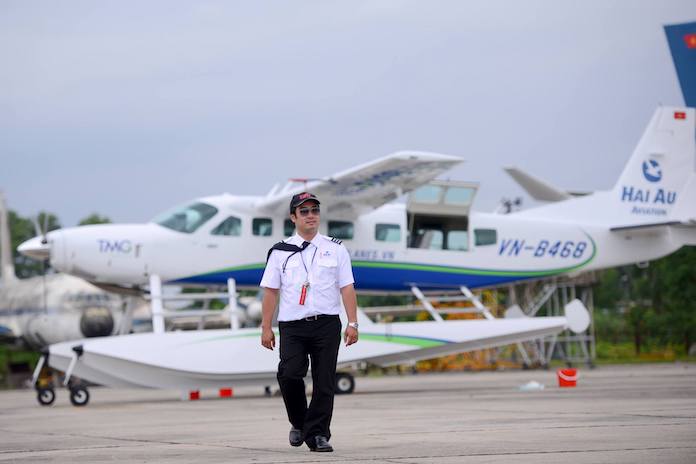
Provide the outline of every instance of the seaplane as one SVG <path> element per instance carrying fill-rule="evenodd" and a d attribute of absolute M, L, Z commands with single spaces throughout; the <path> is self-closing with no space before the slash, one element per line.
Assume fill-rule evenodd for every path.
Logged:
<path fill-rule="evenodd" d="M 49 256 L 54 267 L 109 286 L 147 285 L 156 290 L 161 282 L 215 284 L 231 278 L 239 286 L 258 287 L 268 247 L 293 232 L 287 228 L 287 206 L 290 196 L 305 189 L 316 193 L 326 214 L 323 233 L 341 238 L 351 253 L 357 290 L 371 292 L 460 292 L 522 280 L 600 269 L 656 259 L 687 245 L 696 245 L 696 110 L 685 107 L 658 107 L 614 188 L 505 215 L 469 211 L 476 186 L 433 179 L 462 160 L 452 156 L 419 152 L 400 152 L 320 180 L 292 188 L 274 189 L 264 197 L 222 195 L 198 199 L 142 225 L 97 225 L 49 232 L 46 243 L 24 242 L 19 250 L 32 256 Z M 258 329 L 247 328 L 219 331 L 164 332 L 160 313 L 153 312 L 154 333 L 82 340 L 50 345 L 47 358 L 51 367 L 102 385 L 160 388 L 186 388 L 219 386 L 245 382 L 268 382 L 275 371 L 276 355 L 260 346 Z M 590 322 L 587 311 L 577 299 L 567 306 L 565 317 L 497 319 L 483 311 L 484 320 L 445 321 L 435 313 L 431 322 L 373 323 L 362 318 L 361 343 L 340 350 L 339 362 L 342 366 L 364 361 L 384 366 L 469 350 L 503 345 L 559 333 L 567 327 L 582 333 Z M 73 404 L 83 404 L 88 396 L 83 386 L 71 388 Z M 346 392 L 353 390 L 354 378 L 342 373 L 339 389 Z M 390 202 L 408 192 L 406 203 Z"/>
<path fill-rule="evenodd" d="M 548 204 L 505 215 L 471 210 L 477 184 L 435 179 L 463 160 L 453 156 L 423 152 L 399 152 L 321 179 L 276 186 L 265 196 L 220 195 L 200 198 L 162 214 L 146 224 L 98 225 L 54 231 L 21 244 L 18 251 L 33 257 L 50 260 L 53 267 L 111 289 L 131 291 L 147 287 L 157 301 L 162 283 L 216 285 L 230 282 L 241 288 L 258 288 L 268 248 L 294 232 L 286 211 L 290 196 L 307 189 L 322 200 L 322 233 L 340 239 L 350 252 L 358 292 L 412 292 L 427 306 L 426 293 L 459 292 L 470 298 L 470 290 L 655 260 L 686 246 L 696 245 L 696 115 L 693 107 L 658 107 L 612 190 L 581 195 L 554 195 Z M 158 388 L 188 388 L 222 386 L 247 382 L 268 382 L 275 371 L 277 357 L 260 346 L 258 328 L 241 328 L 219 331 L 164 332 L 162 307 L 153 303 L 153 333 L 89 339 L 51 345 L 35 371 L 35 378 L 44 364 L 66 372 L 66 384 L 73 375 L 104 385 Z M 589 325 L 589 315 L 579 300 L 567 304 L 565 317 L 548 317 L 496 319 L 482 307 L 483 320 L 445 321 L 433 310 L 431 322 L 374 323 L 361 315 L 361 341 L 355 346 L 340 348 L 339 366 L 365 361 L 385 366 L 469 350 L 499 346 L 559 333 L 567 328 L 582 333 Z M 86 404 L 89 397 L 85 387 L 73 386 L 70 395 L 74 405 Z M 353 391 L 354 378 L 342 373 L 337 383 L 340 392 Z M 521 312 L 509 307 L 511 316 Z"/>
<path fill-rule="evenodd" d="M 411 292 L 414 287 L 426 291 L 450 291 L 465 286 L 471 289 L 495 286 L 521 280 L 594 270 L 657 259 L 694 242 L 696 183 L 694 176 L 694 109 L 685 107 L 659 107 L 655 113 L 614 188 L 505 215 L 470 211 L 477 186 L 461 182 L 432 180 L 463 160 L 453 156 L 420 152 L 399 152 L 328 177 L 289 188 L 275 188 L 266 196 L 223 195 L 200 198 L 162 214 L 147 224 L 103 224 L 56 230 L 22 243 L 18 251 L 34 258 L 49 259 L 53 268 L 117 290 L 152 284 L 153 276 L 163 283 L 221 285 L 233 278 L 239 288 L 257 288 L 265 265 L 266 250 L 293 233 L 287 207 L 290 196 L 305 189 L 316 194 L 322 202 L 322 233 L 340 239 L 350 252 L 358 292 Z M 406 203 L 391 202 L 407 193 Z"/>

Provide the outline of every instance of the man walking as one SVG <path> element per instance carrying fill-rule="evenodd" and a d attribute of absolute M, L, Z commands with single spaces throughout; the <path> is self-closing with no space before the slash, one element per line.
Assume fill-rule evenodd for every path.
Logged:
<path fill-rule="evenodd" d="M 336 363 L 340 340 L 341 323 L 339 317 L 341 297 L 349 321 L 343 339 L 348 347 L 358 340 L 357 306 L 350 257 L 340 240 L 318 234 L 320 222 L 320 202 L 314 194 L 304 192 L 293 196 L 290 203 L 290 217 L 296 228 L 296 234 L 283 242 L 279 242 L 269 250 L 266 267 L 260 285 L 265 289 L 262 307 L 262 346 L 272 350 L 275 346 L 275 337 L 271 327 L 273 316 L 279 300 L 280 361 L 277 376 L 291 426 L 289 439 L 291 446 L 300 446 L 304 441 L 312 451 L 325 452 L 334 451 L 329 442 L 336 377 Z M 309 405 L 307 405 L 304 380 L 310 360 L 314 391 Z"/>

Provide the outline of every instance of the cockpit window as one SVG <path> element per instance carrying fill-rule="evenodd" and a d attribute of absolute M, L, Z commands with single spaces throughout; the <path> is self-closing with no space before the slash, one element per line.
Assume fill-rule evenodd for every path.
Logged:
<path fill-rule="evenodd" d="M 211 233 L 212 235 L 235 236 L 241 236 L 241 220 L 234 216 L 230 216 L 212 230 Z"/>
<path fill-rule="evenodd" d="M 178 208 L 166 212 L 155 218 L 153 222 L 176 231 L 186 233 L 192 233 L 216 214 L 218 210 L 214 207 L 205 203 L 198 202 Z"/>

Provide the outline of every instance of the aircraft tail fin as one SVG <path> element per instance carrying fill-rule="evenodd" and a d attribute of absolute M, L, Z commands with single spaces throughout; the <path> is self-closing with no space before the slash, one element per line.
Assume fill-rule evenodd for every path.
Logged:
<path fill-rule="evenodd" d="M 696 22 L 689 23 L 670 25 L 664 27 L 683 95 L 686 106 L 692 107 L 696 107 Z"/>
<path fill-rule="evenodd" d="M 0 285 L 4 285 L 8 282 L 16 280 L 15 272 L 13 263 L 10 236 L 10 232 L 8 214 L 4 193 L 0 191 Z"/>
<path fill-rule="evenodd" d="M 694 108 L 678 107 L 660 107 L 655 112 L 649 124 L 622 173 L 612 192 L 613 201 L 618 201 L 628 215 L 623 217 L 614 217 L 629 225 L 663 222 L 667 221 L 688 222 L 696 218 L 696 136 L 696 112 Z"/>

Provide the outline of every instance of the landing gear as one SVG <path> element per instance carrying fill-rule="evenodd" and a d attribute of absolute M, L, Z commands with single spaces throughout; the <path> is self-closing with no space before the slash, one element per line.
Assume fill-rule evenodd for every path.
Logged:
<path fill-rule="evenodd" d="M 43 352 L 42 356 L 36 366 L 33 376 L 33 384 L 37 392 L 37 401 L 43 406 L 48 406 L 54 403 L 56 396 L 54 388 L 53 375 L 53 371 L 48 365 L 47 359 L 48 357 L 48 352 Z"/>
<path fill-rule="evenodd" d="M 336 394 L 349 394 L 354 391 L 355 383 L 354 377 L 350 374 L 346 373 L 336 373 Z"/>
<path fill-rule="evenodd" d="M 39 403 L 43 406 L 48 406 L 52 404 L 55 400 L 56 395 L 53 387 L 43 388 L 38 387 L 37 390 L 37 399 Z"/>
<path fill-rule="evenodd" d="M 48 364 L 49 351 L 44 351 L 34 371 L 33 379 L 33 383 L 37 393 L 37 401 L 43 406 L 47 406 L 54 403 L 56 396 L 54 385 L 53 371 Z M 86 386 L 81 381 L 72 379 L 72 372 L 78 357 L 82 354 L 82 346 L 77 346 L 73 348 L 75 354 L 67 371 L 63 385 L 69 389 L 70 393 L 70 401 L 75 406 L 85 406 L 89 401 L 90 396 Z"/>
<path fill-rule="evenodd" d="M 88 391 L 86 387 L 82 385 L 75 386 L 70 386 L 70 399 L 71 403 L 75 406 L 85 406 L 89 401 L 90 396 Z"/>

